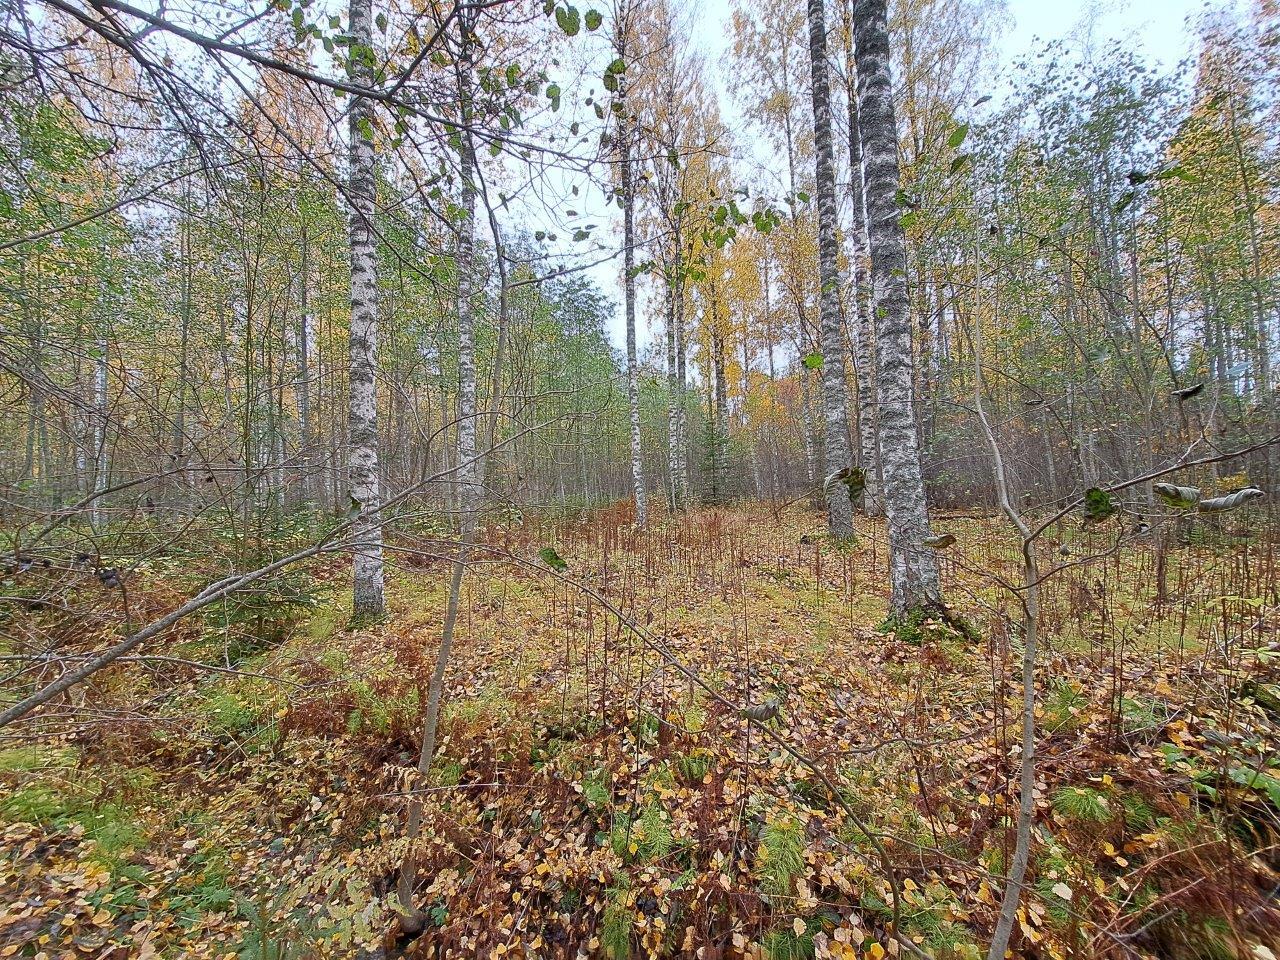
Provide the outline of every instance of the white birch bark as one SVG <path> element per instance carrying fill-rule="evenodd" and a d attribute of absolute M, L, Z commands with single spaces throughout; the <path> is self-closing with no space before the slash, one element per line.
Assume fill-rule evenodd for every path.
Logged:
<path fill-rule="evenodd" d="M 108 356 L 109 344 L 104 334 L 97 339 L 95 346 L 93 437 L 92 441 L 93 457 L 93 488 L 94 498 L 90 506 L 90 524 L 95 531 L 101 527 L 102 493 L 107 489 L 109 472 L 107 446 L 108 402 L 107 396 L 108 384 Z"/>
<path fill-rule="evenodd" d="M 481 497 L 482 468 L 477 459 L 477 398 L 475 354 L 474 271 L 475 220 L 478 177 L 472 133 L 465 127 L 461 130 L 460 172 L 462 203 L 455 260 L 459 382 L 455 489 L 462 536 L 454 558 L 441 641 L 428 691 L 418 766 L 420 785 L 426 778 L 434 758 L 445 675 L 452 649 L 463 577 L 475 536 Z M 405 930 L 420 930 L 424 916 L 412 904 L 416 864 L 412 845 L 420 833 L 422 808 L 421 798 L 415 796 L 409 805 L 405 834 L 410 846 L 398 877 L 397 897 L 406 914 Z M 460 110 L 463 125 L 472 122 L 473 81 L 471 60 L 474 42 L 474 14 L 465 14 L 459 19 L 460 39 L 457 70 Z"/>
<path fill-rule="evenodd" d="M 846 19 L 849 27 L 845 47 L 846 96 L 848 117 L 849 191 L 853 221 L 850 233 L 850 258 L 853 267 L 855 320 L 853 343 L 858 415 L 857 421 L 858 465 L 864 471 L 863 513 L 869 517 L 882 515 L 879 452 L 877 442 L 875 391 L 875 349 L 870 304 L 869 251 L 861 143 L 859 128 L 852 23 Z M 851 17 L 853 0 L 844 0 L 842 9 L 846 17 Z"/>
<path fill-rule="evenodd" d="M 684 498 L 681 480 L 680 439 L 680 415 L 681 393 L 678 380 L 676 321 L 677 316 L 676 299 L 679 295 L 675 274 L 679 269 L 679 240 L 677 234 L 675 261 L 671 266 L 671 276 L 666 278 L 666 350 L 668 389 L 668 441 L 669 503 L 673 513 L 683 509 Z"/>
<path fill-rule="evenodd" d="M 617 125 L 620 184 L 624 221 L 624 292 L 626 331 L 627 375 L 631 471 L 637 526 L 644 527 L 647 523 L 647 508 L 644 485 L 640 424 L 635 302 L 635 229 L 634 216 L 635 196 L 632 163 L 632 150 L 636 128 L 635 121 L 628 104 L 628 80 L 625 69 L 618 79 L 617 103 L 620 107 Z M 632 25 L 629 21 L 630 10 L 626 4 L 619 7 L 614 39 L 615 54 L 625 62 L 627 58 L 629 35 Z"/>
<path fill-rule="evenodd" d="M 809 42 L 815 145 L 820 291 L 820 347 L 823 358 L 822 375 L 826 469 L 828 474 L 852 467 L 848 437 L 846 375 L 839 303 L 840 281 L 838 262 L 837 218 L 830 96 L 826 57 L 827 44 L 823 0 L 808 0 Z M 826 493 L 828 530 L 831 537 L 846 538 L 852 535 L 852 501 L 845 483 L 831 484 Z"/>
<path fill-rule="evenodd" d="M 896 120 L 891 88 L 885 0 L 860 0 L 855 10 L 855 47 L 868 231 L 870 246 L 877 371 L 879 449 L 883 473 L 883 494 L 888 522 L 892 590 L 891 611 L 895 616 L 942 605 L 936 555 L 924 542 L 931 535 L 919 458 L 919 442 L 913 410 L 912 341 L 907 290 L 905 238 L 897 202 L 900 179 Z"/>
<path fill-rule="evenodd" d="M 384 581 L 380 498 L 376 390 L 377 338 L 377 269 L 374 224 L 376 192 L 374 147 L 371 139 L 372 103 L 367 97 L 353 97 L 349 113 L 349 198 L 351 206 L 349 229 L 351 273 L 350 372 L 350 402 L 348 450 L 350 494 L 360 512 L 352 526 L 356 541 L 353 558 L 353 616 L 358 619 L 382 616 L 384 609 Z M 351 74 L 358 82 L 369 84 L 373 78 L 372 0 L 350 0 Z"/>

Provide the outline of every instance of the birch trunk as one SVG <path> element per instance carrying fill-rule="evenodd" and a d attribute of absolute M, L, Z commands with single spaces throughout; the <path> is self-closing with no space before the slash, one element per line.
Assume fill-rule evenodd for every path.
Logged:
<path fill-rule="evenodd" d="M 879 448 L 883 473 L 883 493 L 888 525 L 892 590 L 891 611 L 896 616 L 941 605 L 941 590 L 935 553 L 924 542 L 930 533 L 913 404 L 911 365 L 912 348 L 906 275 L 905 239 L 896 199 L 900 181 L 896 120 L 891 88 L 885 0 L 860 0 L 855 11 L 855 46 L 868 234 L 870 245 L 877 370 Z"/>
<path fill-rule="evenodd" d="M 680 444 L 680 409 L 681 399 L 678 379 L 676 321 L 677 316 L 676 299 L 679 295 L 674 274 L 679 268 L 679 240 L 677 235 L 676 243 L 677 253 L 671 276 L 666 279 L 666 351 L 668 386 L 668 465 L 670 490 L 669 503 L 673 513 L 683 509 L 684 501 L 681 479 Z"/>
<path fill-rule="evenodd" d="M 728 414 L 727 403 L 727 386 L 725 374 L 725 348 L 723 335 L 713 332 L 712 337 L 713 359 L 713 408 L 711 412 L 712 434 L 711 450 L 713 455 L 712 500 L 714 504 L 724 503 L 727 499 Z M 713 317 L 715 312 L 713 299 Z"/>
<path fill-rule="evenodd" d="M 349 116 L 349 199 L 351 206 L 349 231 L 351 274 L 349 461 L 350 491 L 354 507 L 361 511 L 352 526 L 356 542 L 353 559 L 353 618 L 360 619 L 381 617 L 384 612 L 384 581 L 379 476 L 376 387 L 377 337 L 377 269 L 374 224 L 376 189 L 374 149 L 371 137 L 372 102 L 358 95 L 352 99 Z M 372 0 L 350 0 L 351 74 L 359 83 L 368 85 L 373 78 Z"/>
<path fill-rule="evenodd" d="M 90 507 L 90 525 L 96 531 L 100 529 L 102 520 L 103 494 L 109 484 L 109 464 L 107 447 L 108 405 L 108 340 L 104 333 L 97 340 L 95 346 L 93 437 L 93 500 Z"/>
<path fill-rule="evenodd" d="M 618 116 L 619 168 L 624 220 L 624 288 L 627 364 L 627 386 L 630 432 L 630 458 L 637 526 L 644 527 L 647 523 L 647 509 L 644 485 L 639 404 L 635 304 L 635 262 L 634 186 L 631 154 L 636 124 L 628 109 L 628 80 L 625 71 L 619 77 L 618 101 L 621 110 Z M 627 54 L 628 32 L 632 27 L 626 20 L 628 11 L 621 11 L 615 34 L 615 48 L 618 56 L 625 61 Z"/>
<path fill-rule="evenodd" d="M 424 787 L 434 756 L 445 675 L 452 648 L 464 572 L 475 537 L 483 471 L 477 457 L 477 401 L 473 288 L 476 201 L 478 177 L 473 140 L 467 126 L 472 120 L 473 83 L 471 58 L 474 41 L 474 14 L 463 14 L 459 22 L 461 36 L 457 68 L 460 111 L 464 126 L 461 132 L 460 169 L 462 212 L 455 260 L 459 387 L 455 486 L 460 519 L 461 539 L 454 558 L 440 646 L 429 685 L 418 766 L 419 787 Z M 423 915 L 413 907 L 412 897 L 416 866 L 413 845 L 421 829 L 422 799 L 415 794 L 407 810 L 406 835 L 409 846 L 398 877 L 397 898 L 405 913 L 404 926 L 408 932 L 418 932 L 423 922 Z"/>
<path fill-rule="evenodd" d="M 301 235 L 299 278 L 299 311 L 297 335 L 297 374 L 295 386 L 299 428 L 299 467 L 303 502 L 309 505 L 316 500 L 313 455 L 313 434 L 311 410 L 311 368 L 312 320 L 309 307 L 309 274 L 310 270 L 309 239 L 306 222 L 304 222 Z"/>
<path fill-rule="evenodd" d="M 184 502 L 189 499 L 190 478 L 185 461 L 187 456 L 186 446 L 190 340 L 193 290 L 193 271 L 191 241 L 191 218 L 190 187 L 188 181 L 184 186 L 184 199 L 180 235 L 180 254 L 182 261 L 181 290 L 181 305 L 177 408 L 173 429 L 173 466 L 181 471 L 178 485 L 182 489 Z"/>
<path fill-rule="evenodd" d="M 689 498 L 690 478 L 688 459 L 687 390 L 686 349 L 686 334 L 684 316 L 684 288 L 682 280 L 676 288 L 675 319 L 676 359 L 676 394 L 678 437 L 677 441 L 678 473 L 678 486 L 681 502 L 687 506 Z M 683 264 L 682 247 L 678 266 Z"/>
<path fill-rule="evenodd" d="M 820 293 L 819 337 L 823 360 L 822 377 L 824 416 L 824 442 L 828 475 L 852 467 L 848 438 L 846 376 L 839 304 L 840 284 L 838 258 L 837 220 L 830 97 L 827 70 L 827 45 L 823 0 L 808 0 L 809 43 L 815 143 Z M 834 483 L 826 490 L 828 531 L 835 539 L 852 536 L 852 501 L 846 484 Z"/>
<path fill-rule="evenodd" d="M 877 443 L 877 423 L 875 397 L 875 355 L 870 308 L 869 248 L 861 142 L 859 130 L 856 73 L 853 52 L 853 28 L 850 22 L 845 47 L 846 86 L 848 119 L 848 147 L 850 171 L 849 193 L 853 214 L 853 224 L 850 233 L 850 253 L 854 274 L 855 317 L 854 360 L 858 408 L 857 424 L 859 465 L 864 472 L 863 513 L 869 517 L 882 515 L 879 450 Z M 851 16 L 853 0 L 844 0 L 845 16 Z"/>

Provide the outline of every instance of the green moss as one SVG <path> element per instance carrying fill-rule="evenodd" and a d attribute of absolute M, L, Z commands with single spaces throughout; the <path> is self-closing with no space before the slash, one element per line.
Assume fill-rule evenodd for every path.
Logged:
<path fill-rule="evenodd" d="M 0 820 L 7 822 L 19 822 L 39 824 L 56 824 L 64 822 L 83 808 L 60 790 L 46 783 L 31 783 L 10 791 L 0 801 Z"/>
<path fill-rule="evenodd" d="M 919 607 L 903 613 L 889 616 L 878 628 L 881 633 L 890 634 L 903 643 L 919 646 L 927 639 L 959 638 L 975 643 L 979 638 L 977 631 L 967 620 L 952 612 L 934 607 Z"/>
<path fill-rule="evenodd" d="M 606 770 L 600 770 L 583 779 L 581 783 L 581 793 L 588 806 L 597 810 L 607 807 L 612 801 L 612 791 L 610 785 L 610 773 Z"/>

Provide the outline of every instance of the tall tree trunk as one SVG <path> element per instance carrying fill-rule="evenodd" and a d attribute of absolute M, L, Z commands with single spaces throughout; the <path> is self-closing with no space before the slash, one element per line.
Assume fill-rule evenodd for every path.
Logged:
<path fill-rule="evenodd" d="M 885 0 L 860 0 L 855 11 L 855 44 L 859 94 L 859 122 L 864 160 L 868 234 L 870 239 L 877 370 L 879 442 L 890 547 L 893 614 L 941 606 L 941 591 L 936 555 L 925 542 L 930 532 L 913 407 L 911 364 L 912 345 L 906 277 L 905 239 L 896 199 L 900 178 L 895 110 L 891 88 Z"/>
<path fill-rule="evenodd" d="M 104 331 L 98 338 L 95 344 L 94 395 L 93 408 L 93 458 L 92 469 L 94 498 L 90 506 L 90 524 L 95 531 L 99 529 L 102 520 L 103 494 L 109 484 L 109 462 L 107 446 L 107 431 L 109 419 L 108 400 L 108 359 L 109 341 Z M 99 327 L 105 324 L 105 320 L 100 318 Z"/>
<path fill-rule="evenodd" d="M 461 539 L 454 558 L 440 646 L 429 686 L 418 767 L 419 787 L 424 787 L 434 756 L 444 681 L 457 621 L 463 575 L 475 537 L 481 496 L 483 471 L 477 457 L 477 402 L 473 289 L 476 199 L 478 178 L 473 139 L 467 126 L 472 122 L 473 79 L 471 58 L 474 42 L 475 13 L 464 13 L 459 21 L 460 38 L 457 74 L 461 120 L 460 180 L 463 201 L 455 262 L 459 385 L 456 470 L 454 476 L 455 498 L 460 514 Z M 408 808 L 406 835 L 409 845 L 398 879 L 397 898 L 406 914 L 405 927 L 415 933 L 423 922 L 423 915 L 413 907 L 412 896 L 415 868 L 413 844 L 419 834 L 422 805 L 420 796 L 414 796 Z"/>
<path fill-rule="evenodd" d="M 725 346 L 723 334 L 713 331 L 712 336 L 713 387 L 714 403 L 712 411 L 712 442 L 714 479 L 713 477 L 714 503 L 722 503 L 727 499 L 728 453 L 728 420 L 727 387 L 725 372 Z M 713 300 L 713 316 L 715 311 Z"/>
<path fill-rule="evenodd" d="M 684 497 L 681 480 L 680 441 L 680 416 L 681 392 L 679 388 L 678 378 L 676 321 L 677 317 L 676 300 L 679 294 L 675 275 L 680 268 L 679 237 L 677 233 L 675 245 L 675 259 L 666 282 L 666 350 L 668 389 L 668 442 L 669 504 L 673 513 L 684 508 Z"/>
<path fill-rule="evenodd" d="M 352 98 L 349 114 L 349 194 L 351 209 L 349 232 L 351 273 L 349 468 L 351 496 L 359 513 L 351 527 L 357 543 L 353 559 L 353 617 L 357 619 L 377 618 L 384 614 L 383 536 L 381 527 L 376 389 L 377 353 L 377 268 L 374 223 L 376 200 L 376 179 L 372 129 L 373 109 L 370 99 L 358 96 Z M 373 79 L 372 0 L 349 0 L 351 74 L 358 83 L 369 84 Z"/>
<path fill-rule="evenodd" d="M 182 262 L 181 289 L 181 307 L 177 409 L 173 426 L 173 467 L 181 471 L 178 485 L 183 490 L 183 500 L 189 499 L 189 475 L 185 461 L 187 455 L 186 446 L 190 337 L 193 291 L 193 259 L 191 241 L 190 179 L 184 182 L 184 204 L 180 232 L 180 254 Z"/>
<path fill-rule="evenodd" d="M 880 473 L 875 396 L 875 356 L 870 309 L 871 291 L 869 271 L 869 250 L 861 142 L 859 128 L 856 72 L 853 47 L 853 25 L 849 19 L 845 47 L 846 95 L 848 117 L 849 189 L 853 220 L 850 255 L 854 274 L 855 325 L 854 360 L 858 406 L 857 428 L 859 452 L 858 461 L 864 475 L 863 511 L 866 516 L 879 516 L 882 512 Z M 854 0 L 842 0 L 845 16 L 851 18 Z"/>
<path fill-rule="evenodd" d="M 677 290 L 675 322 L 676 335 L 677 391 L 679 480 L 678 485 L 682 502 L 687 504 L 690 490 L 690 474 L 688 460 L 687 373 L 686 364 L 686 332 L 684 322 L 684 310 L 683 283 Z"/>
<path fill-rule="evenodd" d="M 826 57 L 827 44 L 823 0 L 808 0 L 809 44 L 815 142 L 820 292 L 820 342 L 823 359 L 822 378 L 824 407 L 826 468 L 829 474 L 850 469 L 852 465 L 848 438 L 846 374 L 839 302 L 840 287 L 831 109 Z M 852 501 L 845 483 L 831 483 L 826 488 L 828 531 L 832 537 L 845 538 L 852 535 Z"/>
<path fill-rule="evenodd" d="M 304 502 L 311 503 L 315 498 L 315 483 L 313 457 L 313 435 L 311 411 L 311 318 L 309 308 L 309 238 L 305 222 L 301 237 L 301 261 L 299 271 L 299 307 L 297 359 L 296 400 L 298 409 L 301 483 Z"/>
<path fill-rule="evenodd" d="M 636 127 L 628 102 L 628 79 L 625 71 L 619 76 L 617 135 L 619 146 L 619 172 L 624 221 L 624 292 L 626 328 L 627 375 L 631 471 L 637 523 L 641 528 L 647 524 L 647 508 L 644 485 L 641 440 L 635 306 L 635 258 L 634 187 L 631 155 Z M 629 5 L 621 5 L 615 30 L 615 52 L 620 59 L 626 61 L 632 26 L 630 19 L 634 12 Z"/>

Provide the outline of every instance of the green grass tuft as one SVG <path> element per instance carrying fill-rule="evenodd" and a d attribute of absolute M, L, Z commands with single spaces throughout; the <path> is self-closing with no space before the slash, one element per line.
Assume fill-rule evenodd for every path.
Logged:
<path fill-rule="evenodd" d="M 804 851 L 805 845 L 802 827 L 795 819 L 789 817 L 766 824 L 761 834 L 758 852 L 758 861 L 762 892 L 772 897 L 785 897 L 791 895 L 794 880 L 804 869 Z"/>
<path fill-rule="evenodd" d="M 1066 787 L 1058 790 L 1053 799 L 1054 810 L 1066 819 L 1081 823 L 1104 823 L 1112 818 L 1112 811 L 1106 797 L 1099 791 L 1085 787 Z"/>

